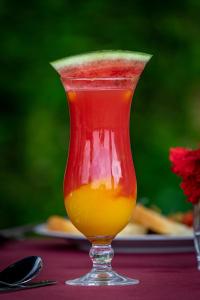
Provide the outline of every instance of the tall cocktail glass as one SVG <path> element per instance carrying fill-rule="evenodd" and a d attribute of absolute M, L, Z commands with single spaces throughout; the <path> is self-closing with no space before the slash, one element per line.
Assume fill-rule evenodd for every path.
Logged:
<path fill-rule="evenodd" d="M 136 201 L 137 188 L 136 179 L 130 144 L 129 129 L 129 120 L 132 97 L 140 75 L 150 57 L 147 54 L 144 60 L 132 59 L 132 69 L 127 72 L 130 62 L 118 58 L 111 61 L 105 55 L 102 59 L 91 61 L 73 66 L 69 65 L 58 68 L 59 63 L 52 64 L 58 71 L 67 94 L 70 116 L 70 142 L 67 165 L 64 180 L 64 200 L 68 216 L 77 229 L 84 234 L 91 243 L 90 257 L 93 264 L 92 271 L 79 278 L 66 281 L 67 284 L 76 285 L 121 285 L 138 284 L 138 280 L 125 277 L 112 270 L 111 263 L 113 256 L 113 250 L 110 244 L 114 238 L 128 223 L 131 217 Z"/>

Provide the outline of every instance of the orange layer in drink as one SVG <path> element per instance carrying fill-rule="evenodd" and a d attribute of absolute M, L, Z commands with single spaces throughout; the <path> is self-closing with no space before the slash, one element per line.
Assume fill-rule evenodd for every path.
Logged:
<path fill-rule="evenodd" d="M 90 240 L 97 238 L 103 237 L 107 239 L 111 239 L 126 226 L 130 219 L 133 209 L 135 205 L 135 199 L 131 197 L 127 197 L 120 195 L 120 188 L 112 189 L 107 189 L 105 185 L 98 183 L 93 184 L 89 184 L 81 186 L 80 188 L 71 192 L 65 199 L 65 204 L 68 215 L 73 224 Z"/>

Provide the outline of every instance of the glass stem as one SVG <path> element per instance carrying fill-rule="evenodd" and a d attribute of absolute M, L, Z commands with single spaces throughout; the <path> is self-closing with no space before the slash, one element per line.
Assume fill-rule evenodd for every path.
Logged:
<path fill-rule="evenodd" d="M 93 270 L 97 272 L 108 272 L 112 270 L 111 262 L 114 255 L 114 253 L 113 249 L 110 244 L 106 245 L 92 245 L 89 254 L 93 264 Z"/>

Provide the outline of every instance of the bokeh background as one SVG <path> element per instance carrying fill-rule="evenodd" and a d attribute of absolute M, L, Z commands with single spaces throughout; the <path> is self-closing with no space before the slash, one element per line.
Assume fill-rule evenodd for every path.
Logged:
<path fill-rule="evenodd" d="M 180 180 L 171 172 L 168 158 L 169 148 L 173 146 L 185 146 L 194 148 L 198 146 L 200 127 L 200 47 L 199 39 L 200 29 L 200 1 L 196 0 L 151 1 L 145 0 L 124 1 L 112 0 L 78 0 L 74 1 L 62 0 L 46 0 L 22 1 L 2 0 L 0 4 L 1 28 L 1 78 L 0 83 L 1 103 L 1 181 L 0 228 L 34 222 L 42 222 L 51 214 L 65 215 L 62 190 L 63 175 L 66 162 L 69 137 L 69 118 L 64 91 L 58 76 L 48 63 L 50 61 L 70 55 L 101 49 L 124 49 L 147 52 L 154 55 L 144 72 L 135 93 L 131 115 L 131 141 L 138 182 L 138 197 L 144 199 L 147 204 L 157 206 L 166 214 L 176 211 L 191 209 L 179 187 Z"/>

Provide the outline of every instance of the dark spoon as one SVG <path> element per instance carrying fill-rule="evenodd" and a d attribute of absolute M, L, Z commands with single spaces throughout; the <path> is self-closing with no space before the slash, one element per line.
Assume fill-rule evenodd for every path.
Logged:
<path fill-rule="evenodd" d="M 5 287 L 6 283 L 9 286 L 14 285 L 23 284 L 29 281 L 35 277 L 40 271 L 42 267 L 42 261 L 41 257 L 37 256 L 30 256 L 22 259 L 12 264 L 0 272 L 0 286 L 4 285 Z"/>
<path fill-rule="evenodd" d="M 25 285 L 12 285 L 11 287 L 7 286 L 0 286 L 0 292 L 11 292 L 27 289 L 41 287 L 52 285 L 58 284 L 57 283 L 57 281 L 49 280 L 43 280 L 43 281 L 31 283 L 29 283 Z"/>

